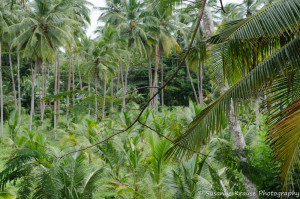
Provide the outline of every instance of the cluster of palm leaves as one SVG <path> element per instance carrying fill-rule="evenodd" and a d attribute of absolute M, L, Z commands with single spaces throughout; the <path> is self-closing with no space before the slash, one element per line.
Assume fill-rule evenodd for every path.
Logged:
<path fill-rule="evenodd" d="M 299 123 L 299 77 L 299 37 L 300 5 L 298 1 L 292 0 L 280 0 L 270 5 L 266 6 L 254 15 L 244 19 L 235 21 L 227 22 L 219 33 L 207 41 L 211 44 L 209 52 L 211 58 L 206 60 L 214 69 L 214 76 L 218 81 L 220 89 L 228 87 L 227 91 L 199 114 L 194 119 L 185 133 L 176 140 L 177 144 L 169 151 L 169 155 L 180 157 L 184 155 L 191 155 L 191 151 L 197 150 L 210 140 L 212 136 L 221 132 L 222 125 L 229 118 L 223 117 L 229 114 L 231 103 L 233 103 L 236 111 L 239 111 L 239 106 L 243 100 L 251 99 L 257 93 L 265 92 L 267 96 L 266 103 L 270 104 L 267 111 L 270 128 L 267 138 L 273 150 L 275 162 L 279 163 L 281 170 L 281 177 L 286 185 L 291 183 L 290 175 L 298 161 Z M 188 150 L 180 146 L 187 146 Z"/>

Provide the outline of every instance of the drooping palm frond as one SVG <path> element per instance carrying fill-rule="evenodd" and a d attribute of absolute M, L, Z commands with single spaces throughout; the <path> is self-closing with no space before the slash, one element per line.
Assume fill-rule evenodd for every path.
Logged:
<path fill-rule="evenodd" d="M 282 115 L 279 121 L 271 128 L 267 137 L 271 144 L 271 148 L 273 149 L 274 155 L 274 161 L 280 165 L 281 171 L 281 175 L 280 173 L 281 178 L 284 182 L 285 186 L 292 182 L 291 176 L 290 175 L 292 170 L 294 169 L 295 165 L 299 165 L 299 156 L 300 148 L 299 150 L 300 134 L 300 98 L 289 106 L 281 113 Z"/>
<path fill-rule="evenodd" d="M 225 115 L 229 113 L 231 103 L 233 100 L 236 110 L 239 100 L 248 99 L 256 92 L 271 82 L 280 75 L 289 74 L 299 71 L 300 52 L 299 54 L 300 44 L 300 38 L 296 38 L 277 52 L 261 63 L 247 75 L 235 84 L 213 103 L 196 116 L 193 122 L 189 126 L 185 133 L 176 140 L 177 144 L 168 151 L 168 157 L 171 156 L 181 158 L 185 155 L 192 156 L 193 151 L 197 150 L 210 139 L 211 136 L 219 132 L 224 121 L 226 121 Z M 191 151 L 186 151 L 187 147 Z M 179 146 L 185 146 L 185 149 L 181 147 Z"/>
<path fill-rule="evenodd" d="M 300 23 L 300 2 L 297 0 L 278 0 L 278 1 L 264 8 L 260 11 L 254 15 L 246 19 L 241 21 L 235 25 L 220 33 L 211 38 L 211 41 L 216 42 L 224 41 L 230 39 L 230 40 L 249 39 L 257 39 L 262 37 L 267 38 L 278 37 L 285 33 L 289 35 L 298 31 Z"/>

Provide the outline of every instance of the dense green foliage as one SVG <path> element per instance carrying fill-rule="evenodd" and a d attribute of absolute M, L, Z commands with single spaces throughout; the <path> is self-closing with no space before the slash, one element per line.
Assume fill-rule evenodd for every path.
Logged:
<path fill-rule="evenodd" d="M 101 198 L 105 199 L 124 198 L 190 199 L 195 198 L 251 198 L 247 194 L 259 194 L 259 198 L 279 198 L 262 193 L 287 191 L 299 193 L 299 169 L 300 111 L 300 54 L 299 50 L 300 4 L 298 0 L 280 0 L 274 1 L 246 0 L 241 4 L 230 3 L 223 6 L 222 1 L 140 0 L 106 0 L 106 7 L 96 8 L 86 0 L 0 0 L 0 98 L 1 104 L 0 164 L 0 198 L 83 199 Z M 99 21 L 105 25 L 97 27 L 94 40 L 88 37 L 85 32 L 90 23 L 91 8 L 99 11 Z M 198 19 L 201 25 L 196 30 Z"/>

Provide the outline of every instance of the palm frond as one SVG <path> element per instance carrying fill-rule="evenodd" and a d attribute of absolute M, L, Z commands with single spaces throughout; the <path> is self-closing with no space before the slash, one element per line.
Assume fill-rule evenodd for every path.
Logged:
<path fill-rule="evenodd" d="M 176 157 L 181 158 L 185 155 L 191 156 L 195 150 L 199 150 L 199 148 L 209 140 L 211 136 L 219 132 L 223 124 L 226 120 L 225 115 L 229 113 L 232 100 L 236 109 L 240 100 L 248 99 L 256 92 L 271 82 L 280 75 L 289 74 L 299 71 L 299 67 L 300 55 L 299 51 L 300 47 L 300 38 L 296 38 L 277 52 L 261 63 L 247 75 L 235 84 L 221 96 L 216 101 L 206 108 L 199 114 L 196 117 L 191 123 L 185 133 L 176 140 L 177 144 L 168 151 L 168 157 Z M 181 146 L 185 146 L 185 148 L 179 147 Z M 189 152 L 185 150 L 189 148 Z"/>

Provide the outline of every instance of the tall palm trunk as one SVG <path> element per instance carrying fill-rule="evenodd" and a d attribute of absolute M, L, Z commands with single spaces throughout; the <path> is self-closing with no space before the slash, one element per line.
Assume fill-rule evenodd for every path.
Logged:
<path fill-rule="evenodd" d="M 117 93 L 119 91 L 120 77 L 120 69 L 118 70 L 117 79 Z"/>
<path fill-rule="evenodd" d="M 76 54 L 77 60 L 77 67 L 79 78 L 80 90 L 82 91 L 83 90 L 82 81 L 80 69 L 79 64 L 79 58 L 78 54 Z"/>
<path fill-rule="evenodd" d="M 104 121 L 105 114 L 105 110 L 106 96 L 105 98 L 106 94 L 106 92 L 107 82 L 105 78 L 104 80 L 103 96 L 102 111 L 102 116 L 101 121 Z"/>
<path fill-rule="evenodd" d="M 125 86 L 123 72 L 122 63 L 120 60 L 120 73 L 121 79 L 122 93 L 123 93 L 122 98 L 123 96 L 122 105 L 122 111 L 125 111 L 125 96 L 126 98 L 125 94 L 126 96 Z"/>
<path fill-rule="evenodd" d="M 158 68 L 159 64 L 158 49 L 158 45 L 156 45 L 155 48 L 155 62 L 154 77 L 154 81 L 153 86 L 156 87 L 158 86 Z M 154 100 L 155 113 L 157 114 L 158 112 L 158 104 L 157 99 L 158 101 L 157 95 Z M 157 93 L 157 88 L 152 89 L 154 90 L 153 95 L 156 91 Z"/>
<path fill-rule="evenodd" d="M 53 134 L 53 138 L 55 141 L 56 137 L 56 120 L 57 116 L 56 115 L 57 105 L 57 101 L 54 101 L 54 113 L 53 111 L 54 115 L 53 113 L 54 118 L 52 119 L 54 119 Z M 55 78 L 54 87 L 54 95 L 57 95 L 57 62 L 55 59 L 54 66 L 54 74 Z"/>
<path fill-rule="evenodd" d="M 148 69 L 149 85 L 149 94 L 151 99 L 153 91 L 152 84 L 152 80 L 153 82 L 152 77 L 152 65 L 151 61 L 152 61 L 151 55 L 149 55 L 148 62 Z M 149 105 L 150 110 L 152 106 L 152 102 L 153 102 L 152 100 Z"/>
<path fill-rule="evenodd" d="M 187 71 L 190 81 L 192 87 L 195 97 L 196 102 L 198 105 L 199 101 L 198 98 L 197 93 L 194 86 L 193 80 L 190 73 L 189 67 L 187 62 L 186 60 L 186 65 Z"/>
<path fill-rule="evenodd" d="M 21 123 L 21 92 L 20 77 L 20 60 L 19 45 L 18 46 L 17 51 L 18 49 L 17 58 L 17 67 L 18 73 L 17 71 L 18 87 L 18 125 L 22 124 Z"/>
<path fill-rule="evenodd" d="M 45 64 L 43 64 L 41 65 L 42 69 L 42 88 L 41 103 L 41 129 L 43 129 L 44 111 L 45 109 L 45 103 L 43 98 L 45 97 L 45 77 L 46 79 L 45 73 L 46 71 Z"/>
<path fill-rule="evenodd" d="M 255 96 L 255 105 L 256 119 L 256 128 L 259 129 L 259 95 L 258 92 Z"/>
<path fill-rule="evenodd" d="M 72 47 L 70 47 L 69 60 L 69 64 L 68 79 L 68 88 L 67 103 L 67 112 L 66 117 L 67 125 L 67 129 L 69 129 L 69 113 L 70 99 L 71 83 L 71 76 L 72 62 L 71 64 L 72 60 Z"/>
<path fill-rule="evenodd" d="M 110 90 L 111 88 L 111 99 L 112 97 L 111 102 L 111 109 L 112 111 L 114 107 L 113 104 L 113 99 L 112 101 L 113 97 L 113 90 L 114 86 L 113 75 L 111 75 Z"/>
<path fill-rule="evenodd" d="M 16 91 L 14 77 L 13 70 L 13 66 L 11 53 L 9 53 L 10 70 L 11 74 L 12 85 L 13 89 L 14 101 L 15 110 L 17 110 L 17 100 Z"/>
<path fill-rule="evenodd" d="M 88 95 L 90 99 L 91 95 L 91 90 L 90 87 L 91 89 L 90 84 L 90 78 L 88 78 Z M 88 114 L 90 117 L 91 111 L 91 106 L 89 102 Z"/>
<path fill-rule="evenodd" d="M 32 130 L 32 125 L 34 110 L 34 89 L 35 83 L 36 73 L 37 67 L 39 63 L 37 62 L 39 62 L 37 58 L 35 64 L 34 70 L 32 66 L 32 60 L 31 63 L 31 68 L 32 78 L 31 87 L 32 85 L 31 94 L 31 108 L 30 115 L 29 126 L 29 130 Z"/>
<path fill-rule="evenodd" d="M 60 66 L 59 61 L 59 52 L 58 50 L 57 59 L 57 92 L 59 95 L 60 91 L 60 73 L 59 64 Z M 57 104 L 57 124 L 59 123 L 60 119 L 60 99 L 58 99 Z"/>
<path fill-rule="evenodd" d="M 75 73 L 74 69 L 73 56 L 72 58 L 72 92 L 73 90 L 72 101 L 74 107 L 75 105 L 75 94 L 74 96 L 75 88 Z"/>
<path fill-rule="evenodd" d="M 1 94 L 0 98 L 1 102 L 0 104 L 1 108 L 0 113 L 1 111 L 0 117 L 1 115 L 1 127 L 0 127 L 1 129 L 0 138 L 3 138 L 3 87 L 2 83 L 3 85 L 2 78 L 2 45 L 0 40 L 0 96 Z"/>
<path fill-rule="evenodd" d="M 129 60 L 127 63 L 125 77 L 124 87 L 123 102 L 123 106 L 125 110 L 126 107 L 126 96 L 127 92 L 128 80 L 129 66 Z"/>
<path fill-rule="evenodd" d="M 98 80 L 98 76 L 96 73 L 95 78 L 95 103 L 94 118 L 96 122 L 97 120 L 97 112 L 98 108 L 97 105 L 98 107 L 97 96 L 97 88 Z"/>
<path fill-rule="evenodd" d="M 198 77 L 199 81 L 199 103 L 202 103 L 203 101 L 203 65 L 199 59 L 199 64 L 198 75 L 199 79 Z"/>
<path fill-rule="evenodd" d="M 164 75 L 163 60 L 163 56 L 162 52 L 160 53 L 161 55 L 160 59 L 161 57 L 161 86 L 165 85 L 164 84 Z M 162 89 L 161 92 L 161 101 L 162 111 L 164 111 L 164 89 Z"/>

